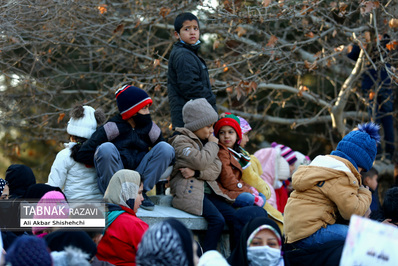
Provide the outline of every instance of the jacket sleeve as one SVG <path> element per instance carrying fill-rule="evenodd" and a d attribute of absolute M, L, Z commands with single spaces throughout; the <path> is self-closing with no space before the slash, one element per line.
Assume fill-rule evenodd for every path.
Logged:
<path fill-rule="evenodd" d="M 97 147 L 103 143 L 108 141 L 108 139 L 103 126 L 101 126 L 96 130 L 90 138 L 83 143 L 75 158 L 76 161 L 81 163 L 93 166 L 94 164 L 94 155 L 97 148 Z"/>
<path fill-rule="evenodd" d="M 255 188 L 266 197 L 267 201 L 271 196 L 271 191 L 268 185 L 258 174 L 253 168 L 253 164 L 250 164 L 247 168 L 243 170 L 243 173 L 242 178 L 244 182 L 251 186 Z"/>
<path fill-rule="evenodd" d="M 198 178 L 199 180 L 210 181 L 216 181 L 219 176 L 221 172 L 222 165 L 221 162 L 217 156 L 214 161 L 210 163 L 208 167 L 204 170 L 200 172 L 200 176 Z"/>
<path fill-rule="evenodd" d="M 204 171 L 209 168 L 209 165 L 215 161 L 217 157 L 218 149 L 219 149 L 217 144 L 213 142 L 207 143 L 203 149 L 199 150 L 196 143 L 188 137 L 182 135 L 179 136 L 173 141 L 172 146 L 174 147 L 176 156 L 176 166 L 180 168 L 181 167 L 185 167 L 189 168 L 193 170 Z"/>
<path fill-rule="evenodd" d="M 355 214 L 361 216 L 363 216 L 370 206 L 371 202 L 371 193 L 368 189 L 359 187 L 357 182 L 353 185 L 353 181 L 346 176 L 344 177 L 338 178 L 336 182 L 333 186 L 328 192 L 328 196 L 337 206 L 339 212 L 344 219 L 349 220 L 352 215 Z"/>
<path fill-rule="evenodd" d="M 208 181 L 216 181 L 219 176 L 221 172 L 222 164 L 218 156 L 219 147 L 218 146 L 215 142 L 208 142 L 202 150 L 202 151 L 209 148 L 212 149 L 215 154 L 217 154 L 213 160 L 209 162 L 208 167 L 201 171 L 199 176 L 198 179 Z"/>
<path fill-rule="evenodd" d="M 254 171 L 259 175 L 257 176 L 261 176 L 263 174 L 263 170 L 261 164 L 256 156 L 252 155 L 250 155 L 250 159 L 251 163 L 252 166 Z"/>
<path fill-rule="evenodd" d="M 161 129 L 157 125 L 155 122 L 152 122 L 152 127 L 148 134 L 149 137 L 152 143 L 152 147 L 159 143 L 159 142 L 164 141 L 164 137 L 163 137 Z"/>
<path fill-rule="evenodd" d="M 71 168 L 74 162 L 74 161 L 70 156 L 70 150 L 71 149 L 67 148 L 59 152 L 56 157 L 52 165 L 50 173 L 48 177 L 48 181 L 47 183 L 52 186 L 58 187 L 62 189 L 64 188 L 69 169 Z"/>
<path fill-rule="evenodd" d="M 195 55 L 188 53 L 184 53 L 176 56 L 174 64 L 175 69 L 177 69 L 177 77 L 178 85 L 186 101 L 193 99 L 199 98 L 203 97 L 202 92 L 205 85 L 202 81 L 201 76 L 201 71 L 200 66 L 197 65 L 197 59 L 194 58 Z"/>
<path fill-rule="evenodd" d="M 244 192 L 249 192 L 249 193 L 253 192 L 250 190 L 250 186 L 243 182 L 243 180 L 239 180 L 238 178 L 233 171 L 233 166 L 230 161 L 230 155 L 228 151 L 226 150 L 220 149 L 218 155 L 222 163 L 222 168 L 221 173 L 218 180 L 221 185 L 225 189 L 229 191 L 228 195 L 232 198 L 235 198 L 240 194 Z M 238 183 L 242 184 L 241 188 L 239 188 Z"/>

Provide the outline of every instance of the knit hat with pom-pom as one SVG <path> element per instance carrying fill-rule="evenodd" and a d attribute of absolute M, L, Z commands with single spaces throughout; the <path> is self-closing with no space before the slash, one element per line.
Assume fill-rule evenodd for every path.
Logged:
<path fill-rule="evenodd" d="M 278 147 L 281 151 L 281 154 L 286 160 L 289 164 L 289 165 L 293 165 L 297 160 L 295 152 L 289 147 L 284 145 L 274 142 L 270 145 L 274 148 Z"/>
<path fill-rule="evenodd" d="M 88 139 L 95 131 L 97 127 L 105 121 L 105 116 L 104 112 L 100 109 L 95 110 L 95 109 L 89 106 L 76 105 L 71 111 L 71 117 L 68 123 L 67 129 L 67 133 L 72 136 L 75 136 Z"/>
<path fill-rule="evenodd" d="M 380 140 L 379 130 L 380 128 L 378 125 L 371 122 L 372 123 L 367 123 L 358 125 L 358 129 L 352 131 L 348 134 L 339 142 L 335 151 L 332 151 L 331 155 L 339 156 L 350 161 L 357 170 L 359 166 L 360 167 L 367 171 L 371 168 L 375 159 L 377 152 L 377 144 Z"/>

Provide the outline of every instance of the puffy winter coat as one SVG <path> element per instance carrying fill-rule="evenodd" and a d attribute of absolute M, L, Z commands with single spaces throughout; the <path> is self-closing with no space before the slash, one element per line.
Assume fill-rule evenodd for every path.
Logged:
<path fill-rule="evenodd" d="M 231 198 L 236 199 L 238 195 L 244 192 L 252 193 L 250 186 L 243 181 L 242 176 L 242 168 L 240 164 L 233 156 L 229 151 L 227 147 L 220 143 L 219 144 L 219 149 L 218 156 L 222 163 L 222 168 L 221 173 L 217 181 L 221 190 Z"/>
<path fill-rule="evenodd" d="M 363 216 L 369 207 L 371 202 L 371 193 L 367 188 L 361 187 L 361 176 L 353 165 L 347 160 L 337 156 L 327 155 L 325 156 L 318 156 L 307 166 L 299 166 L 298 170 L 293 174 L 292 183 L 294 190 L 291 194 L 285 207 L 284 220 L 285 238 L 287 243 L 292 243 L 307 237 L 313 234 L 321 228 L 335 223 L 337 212 L 346 220 L 349 220 L 352 214 Z"/>
<path fill-rule="evenodd" d="M 173 197 L 172 205 L 177 208 L 196 215 L 203 215 L 203 209 L 204 187 L 206 182 L 217 195 L 225 198 L 228 202 L 234 202 L 228 196 L 222 193 L 216 181 L 221 171 L 221 162 L 217 155 L 219 148 L 215 142 L 207 142 L 204 146 L 197 136 L 189 130 L 184 128 L 176 128 L 176 131 L 182 133 L 170 139 L 170 144 L 174 147 L 176 156 L 176 161 L 171 175 L 170 186 Z M 179 170 L 185 167 L 199 171 L 200 175 L 197 177 L 184 178 Z"/>
<path fill-rule="evenodd" d="M 271 190 L 269 185 L 260 177 L 263 173 L 262 167 L 258 159 L 254 155 L 250 155 L 250 166 L 243 170 L 243 174 L 242 178 L 244 182 L 251 186 L 255 188 L 261 193 L 266 196 L 267 200 L 263 208 L 267 211 L 268 216 L 277 223 L 277 224 L 283 234 L 283 215 L 278 210 L 268 203 L 268 199 L 270 198 L 271 194 Z"/>
<path fill-rule="evenodd" d="M 136 265 L 135 260 L 137 249 L 143 235 L 148 228 L 147 224 L 136 216 L 135 212 L 132 209 L 119 205 L 124 213 L 120 214 L 106 230 L 97 248 L 97 259 L 108 262 L 115 265 Z"/>
<path fill-rule="evenodd" d="M 95 168 L 75 161 L 71 156 L 71 148 L 77 143 L 72 142 L 65 144 L 65 148 L 58 153 L 53 163 L 48 179 L 48 184 L 62 189 L 65 195 L 68 200 L 75 199 L 102 200 L 103 196 L 98 187 L 97 180 L 97 174 Z"/>
<path fill-rule="evenodd" d="M 94 165 L 94 155 L 98 146 L 106 142 L 111 142 L 115 145 L 119 152 L 125 169 L 135 170 L 145 155 L 149 152 L 150 148 L 154 146 L 159 142 L 164 140 L 160 129 L 154 122 L 143 128 L 132 128 L 128 122 L 122 119 L 120 113 L 112 118 L 105 124 L 97 128 L 97 129 L 89 139 L 84 142 L 76 156 L 76 160 L 85 164 Z"/>
<path fill-rule="evenodd" d="M 205 61 L 197 55 L 199 45 L 193 47 L 180 42 L 176 42 L 173 47 L 169 60 L 168 69 L 168 95 L 171 112 L 171 119 L 174 128 L 179 127 L 183 127 L 184 123 L 182 117 L 182 109 L 186 102 L 192 99 L 205 98 L 217 112 L 216 102 L 216 98 L 211 89 L 210 80 L 207 67 Z"/>

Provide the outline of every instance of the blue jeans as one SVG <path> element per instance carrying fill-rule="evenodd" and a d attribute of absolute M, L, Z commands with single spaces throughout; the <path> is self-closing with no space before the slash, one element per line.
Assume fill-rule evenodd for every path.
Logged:
<path fill-rule="evenodd" d="M 174 148 L 166 142 L 159 142 L 146 154 L 138 166 L 135 170 L 141 174 L 144 190 L 145 191 L 151 190 L 159 180 L 162 174 L 163 174 L 174 158 L 175 154 Z M 101 192 L 104 193 L 114 173 L 124 168 L 119 152 L 114 144 L 110 142 L 106 142 L 97 147 L 94 157 L 94 162 L 98 177 L 98 185 Z"/>
<path fill-rule="evenodd" d="M 217 250 L 217 244 L 221 237 L 224 227 L 226 223 L 223 216 L 217 208 L 215 204 L 208 198 L 210 196 L 205 193 L 203 201 L 203 212 L 202 216 L 207 220 L 208 226 L 202 246 L 204 252 L 211 250 Z"/>
<path fill-rule="evenodd" d="M 243 192 L 236 198 L 233 204 L 234 207 L 239 207 L 252 206 L 256 203 L 254 203 L 255 197 L 253 194 L 247 192 Z M 259 197 L 260 195 L 263 199 L 265 204 L 266 200 L 265 196 L 261 193 L 259 193 Z"/>
<path fill-rule="evenodd" d="M 348 227 L 347 225 L 337 224 L 332 224 L 334 225 L 329 225 L 325 228 L 323 228 L 323 227 L 308 237 L 293 243 L 294 247 L 297 248 L 310 249 L 315 246 L 319 246 L 324 244 L 328 242 L 337 240 L 344 241 L 346 238 L 348 231 Z"/>
<path fill-rule="evenodd" d="M 214 194 L 206 194 L 207 199 L 216 207 L 219 212 L 224 217 L 225 221 L 229 228 L 231 237 L 230 239 L 232 251 L 236 243 L 238 243 L 243 227 L 252 219 L 258 217 L 268 217 L 267 213 L 264 209 L 257 206 L 249 206 L 236 209 L 222 198 Z M 206 220 L 205 212 L 206 210 L 204 205 L 203 216 Z"/>

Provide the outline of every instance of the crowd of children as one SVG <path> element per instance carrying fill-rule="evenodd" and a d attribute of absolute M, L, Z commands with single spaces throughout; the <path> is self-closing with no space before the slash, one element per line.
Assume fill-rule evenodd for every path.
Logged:
<path fill-rule="evenodd" d="M 119 113 L 106 122 L 103 112 L 88 106 L 78 105 L 73 108 L 67 127 L 70 142 L 57 155 L 52 165 L 47 184 L 37 184 L 32 170 L 24 165 L 13 164 L 7 170 L 4 180 L 0 178 L 0 192 L 1 198 L 0 219 L 3 253 L 0 265 L 257 265 L 326 265 L 338 265 L 348 228 L 347 222 L 353 214 L 367 217 L 392 226 L 398 226 L 398 191 L 395 187 L 388 190 L 381 205 L 377 191 L 378 172 L 372 166 L 376 157 L 379 138 L 379 126 L 373 123 L 362 124 L 346 135 L 329 155 L 318 155 L 311 161 L 309 157 L 284 145 L 275 143 L 252 154 L 245 150 L 251 128 L 248 121 L 231 113 L 218 114 L 205 62 L 198 55 L 200 30 L 198 18 L 190 13 L 183 13 L 175 19 L 175 35 L 178 39 L 170 55 L 168 78 L 168 92 L 174 134 L 166 141 L 160 129 L 151 118 L 149 108 L 153 102 L 145 90 L 129 85 L 123 86 L 114 93 Z M 87 201 L 92 199 L 106 203 L 104 231 L 87 232 L 82 230 L 69 231 L 43 225 L 16 232 L 7 231 L 7 213 L 18 200 L 36 200 L 38 206 L 50 206 L 67 209 L 69 200 Z M 169 183 L 173 207 L 204 218 L 207 222 L 207 231 L 200 244 L 189 229 L 177 219 L 167 219 L 150 226 L 136 215 L 139 208 L 156 211 L 155 205 L 146 193 L 154 187 L 170 166 L 172 166 Z M 226 258 L 216 251 L 222 234 L 227 227 L 229 231 L 231 254 Z M 34 218 L 69 218 L 49 215 Z"/>

